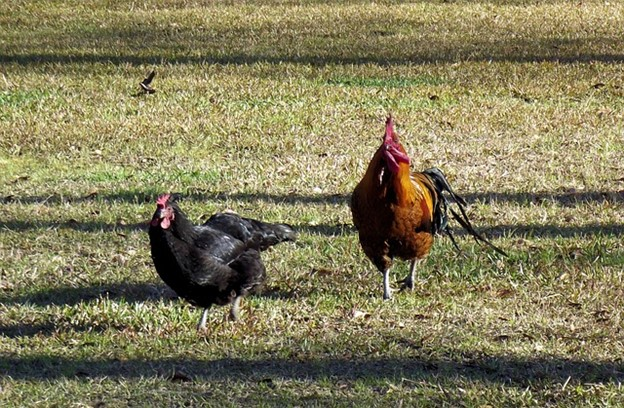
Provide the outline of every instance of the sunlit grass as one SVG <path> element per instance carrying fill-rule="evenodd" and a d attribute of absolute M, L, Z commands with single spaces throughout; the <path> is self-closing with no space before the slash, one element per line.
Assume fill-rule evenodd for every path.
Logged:
<path fill-rule="evenodd" d="M 459 1 L 455 2 L 274 1 L 154 2 L 10 2 L 0 5 L 0 207 L 0 406 L 123 406 L 127 405 L 304 406 L 621 406 L 623 305 L 624 151 L 622 52 L 624 10 L 618 2 Z M 455 189 L 469 200 L 473 223 L 511 256 L 505 260 L 459 233 L 460 254 L 442 237 L 420 269 L 414 292 L 397 292 L 392 302 L 382 302 L 381 278 L 359 248 L 347 201 L 383 136 L 383 119 L 391 111 L 415 168 L 442 167 Z M 280 245 L 263 254 L 269 276 L 264 294 L 243 300 L 240 323 L 228 323 L 223 307 L 212 310 L 205 336 L 194 330 L 200 311 L 179 300 L 158 279 L 150 259 L 146 227 L 156 195 L 167 190 L 183 193 L 182 208 L 199 223 L 217 210 L 232 209 L 244 215 L 293 225 L 301 234 L 297 243 Z M 138 84 L 152 68 L 156 70 L 155 95 L 139 95 Z M 392 274 L 394 288 L 407 272 L 407 265 L 398 262 Z"/>

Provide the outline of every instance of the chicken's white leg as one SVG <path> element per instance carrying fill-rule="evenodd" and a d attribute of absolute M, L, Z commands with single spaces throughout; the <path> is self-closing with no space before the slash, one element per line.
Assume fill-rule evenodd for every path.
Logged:
<path fill-rule="evenodd" d="M 390 268 L 387 268 L 386 270 L 382 272 L 383 274 L 383 280 L 384 292 L 383 299 L 386 300 L 390 300 L 392 296 L 391 295 L 391 291 L 389 278 Z"/>
<path fill-rule="evenodd" d="M 202 315 L 197 327 L 197 330 L 205 330 L 208 313 L 210 308 L 205 308 L 202 313 Z"/>
<path fill-rule="evenodd" d="M 239 318 L 239 310 L 240 302 L 242 298 L 242 296 L 238 296 L 234 299 L 230 312 L 230 317 L 232 321 L 237 321 Z"/>
<path fill-rule="evenodd" d="M 405 279 L 404 282 L 405 287 L 411 290 L 414 288 L 415 275 L 415 271 L 417 266 L 422 260 L 415 259 L 411 262 L 409 274 Z"/>

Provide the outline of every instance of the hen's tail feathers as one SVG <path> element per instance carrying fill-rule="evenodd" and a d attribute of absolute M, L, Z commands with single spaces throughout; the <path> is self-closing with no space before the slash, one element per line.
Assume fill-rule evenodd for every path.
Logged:
<path fill-rule="evenodd" d="M 433 181 L 439 197 L 434 213 L 435 214 L 434 225 L 437 232 L 441 231 L 446 233 L 457 250 L 461 251 L 455 240 L 448 222 L 447 209 L 453 217 L 477 242 L 481 242 L 487 245 L 503 256 L 508 256 L 504 251 L 493 244 L 474 229 L 466 213 L 466 208 L 467 204 L 465 200 L 454 192 L 441 170 L 437 168 L 431 168 L 422 172 L 426 175 Z M 449 207 L 449 201 L 443 192 L 447 192 L 452 201 L 456 203 L 460 211 L 459 214 Z"/>
<path fill-rule="evenodd" d="M 290 241 L 295 241 L 297 238 L 297 234 L 291 226 L 284 224 L 273 224 L 251 219 L 244 218 L 243 220 L 248 222 L 253 226 L 254 230 L 252 240 L 251 240 L 259 250 L 264 250 L 271 246 L 275 245 L 281 242 Z"/>
<path fill-rule="evenodd" d="M 214 215 L 204 224 L 227 233 L 237 239 L 246 243 L 251 248 L 255 248 L 260 250 L 264 250 L 273 245 L 286 241 L 296 241 L 297 234 L 292 227 L 285 224 L 273 224 L 247 218 L 241 217 L 233 213 L 219 213 Z"/>

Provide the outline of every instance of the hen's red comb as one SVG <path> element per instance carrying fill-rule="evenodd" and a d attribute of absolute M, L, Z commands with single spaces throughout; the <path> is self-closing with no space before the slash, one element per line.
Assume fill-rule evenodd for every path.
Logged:
<path fill-rule="evenodd" d="M 156 202 L 157 203 L 157 207 L 162 208 L 164 208 L 169 200 L 170 198 L 170 194 L 163 194 L 159 196 Z"/>

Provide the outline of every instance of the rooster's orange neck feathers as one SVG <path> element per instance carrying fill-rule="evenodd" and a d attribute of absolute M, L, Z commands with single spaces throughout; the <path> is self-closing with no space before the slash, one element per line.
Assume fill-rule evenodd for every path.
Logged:
<path fill-rule="evenodd" d="M 376 191 L 377 198 L 388 200 L 402 206 L 413 204 L 418 198 L 422 196 L 416 188 L 410 177 L 410 168 L 408 163 L 398 163 L 398 171 L 393 172 L 389 169 L 384 160 L 384 146 L 382 145 L 377 151 L 373 157 L 361 182 L 366 191 Z"/>
<path fill-rule="evenodd" d="M 417 179 L 412 176 L 410 169 L 410 162 L 405 150 L 399 141 L 396 132 L 394 131 L 392 118 L 388 117 L 386 124 L 386 132 L 383 143 L 378 149 L 372 159 L 362 181 L 365 186 L 365 191 L 376 191 L 376 197 L 385 201 L 392 202 L 401 207 L 406 207 L 419 204 L 422 208 L 423 215 L 430 217 L 433 212 L 433 198 L 429 190 Z M 388 144 L 391 144 L 395 155 L 395 160 L 388 164 Z"/>

